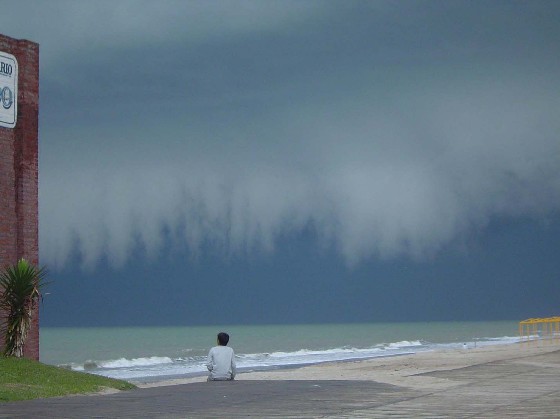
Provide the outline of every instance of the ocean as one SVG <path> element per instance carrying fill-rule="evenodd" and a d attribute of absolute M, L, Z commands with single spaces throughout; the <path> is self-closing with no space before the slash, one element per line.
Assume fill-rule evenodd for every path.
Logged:
<path fill-rule="evenodd" d="M 235 349 L 238 372 L 297 367 L 321 363 L 400 355 L 447 348 L 470 348 L 492 344 L 511 344 L 519 341 L 517 321 L 500 321 L 496 322 L 428 322 L 404 323 L 281 325 L 166 327 L 40 328 L 40 362 L 134 382 L 152 382 L 166 379 L 206 375 L 205 361 L 209 348 L 215 345 L 217 332 L 224 331 L 230 334 L 230 346 Z"/>

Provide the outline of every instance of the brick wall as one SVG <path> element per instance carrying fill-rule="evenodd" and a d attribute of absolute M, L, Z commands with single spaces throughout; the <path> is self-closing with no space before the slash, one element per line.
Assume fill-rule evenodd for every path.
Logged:
<path fill-rule="evenodd" d="M 0 34 L 0 51 L 14 55 L 18 62 L 19 75 L 18 80 L 18 89 L 17 120 L 15 128 L 0 127 L 0 267 L 16 263 L 19 258 L 25 258 L 34 264 L 38 264 L 38 143 L 39 77 L 39 44 L 24 40 L 17 40 Z M 24 351 L 26 357 L 39 360 L 39 314 L 36 310 Z M 4 337 L 0 335 L 0 348 L 4 342 Z"/>

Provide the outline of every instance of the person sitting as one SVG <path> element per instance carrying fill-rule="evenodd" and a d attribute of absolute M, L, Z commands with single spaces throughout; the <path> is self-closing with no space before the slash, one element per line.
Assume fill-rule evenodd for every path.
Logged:
<path fill-rule="evenodd" d="M 236 373 L 235 355 L 233 350 L 231 347 L 227 347 L 229 340 L 229 335 L 224 332 L 220 332 L 217 336 L 217 345 L 211 348 L 208 354 L 206 366 L 210 373 L 208 377 L 208 381 L 225 381 L 234 380 Z"/>

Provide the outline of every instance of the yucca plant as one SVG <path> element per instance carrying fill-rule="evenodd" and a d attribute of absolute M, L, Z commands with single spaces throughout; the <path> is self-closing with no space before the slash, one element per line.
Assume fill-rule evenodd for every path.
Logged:
<path fill-rule="evenodd" d="M 31 323 L 33 313 L 41 297 L 41 290 L 45 284 L 46 268 L 37 268 L 22 257 L 14 266 L 6 266 L 0 274 L 0 309 L 5 315 L 1 329 L 5 336 L 4 355 L 9 356 L 22 357 L 25 343 Z"/>

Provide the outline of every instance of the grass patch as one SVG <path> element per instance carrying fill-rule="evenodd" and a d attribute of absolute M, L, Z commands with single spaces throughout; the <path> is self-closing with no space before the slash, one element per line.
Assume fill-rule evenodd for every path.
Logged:
<path fill-rule="evenodd" d="M 73 371 L 22 358 L 8 358 L 0 356 L 0 402 L 24 400 L 61 396 L 76 394 L 96 393 L 108 388 L 123 390 L 135 388 L 133 384 L 120 380 L 112 379 L 95 375 Z"/>

